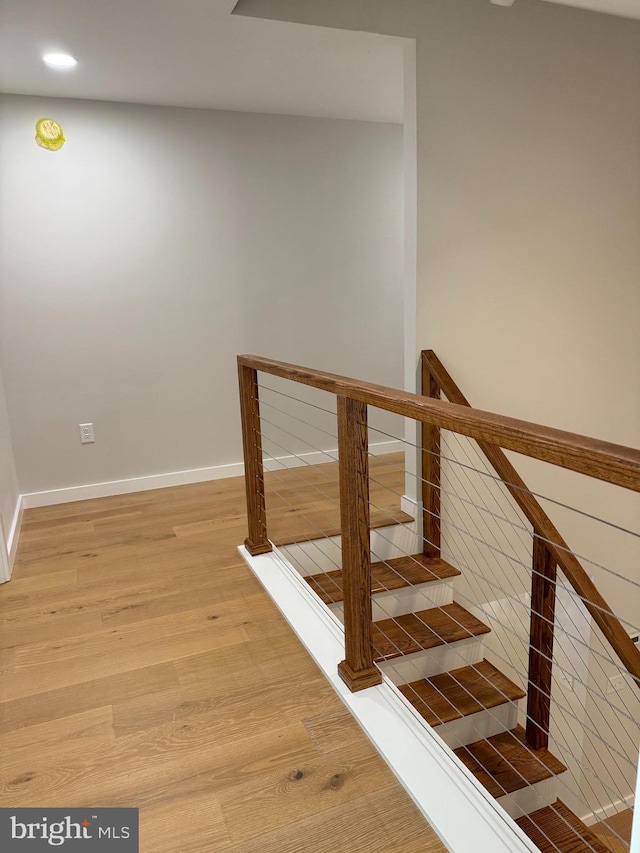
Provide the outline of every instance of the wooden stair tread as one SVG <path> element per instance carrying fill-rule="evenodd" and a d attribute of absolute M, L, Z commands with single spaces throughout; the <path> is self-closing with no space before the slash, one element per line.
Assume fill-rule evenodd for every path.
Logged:
<path fill-rule="evenodd" d="M 372 626 L 372 642 L 375 662 L 390 659 L 488 633 L 491 629 L 458 604 L 454 603 L 374 622 Z"/>
<path fill-rule="evenodd" d="M 561 800 L 557 800 L 554 804 L 517 819 L 516 822 L 525 833 L 543 853 L 611 853 L 610 848 L 603 843 Z"/>
<path fill-rule="evenodd" d="M 377 593 L 459 576 L 460 571 L 439 558 L 428 558 L 421 554 L 405 556 L 371 564 L 372 585 L 372 593 Z M 329 572 L 316 574 L 305 579 L 325 604 L 337 603 L 343 600 L 343 570 L 334 570 Z"/>
<path fill-rule="evenodd" d="M 545 749 L 532 750 L 526 744 L 524 727 L 518 726 L 516 728 L 493 736 L 454 750 L 456 755 L 494 797 L 498 798 L 504 795 L 549 778 L 564 772 L 566 768 L 555 756 Z"/>
<path fill-rule="evenodd" d="M 526 693 L 485 659 L 478 664 L 462 667 L 454 670 L 399 686 L 399 690 L 431 726 L 435 726 L 476 713 L 485 709 L 492 708 L 510 701 L 516 701 L 525 697 Z"/>
<path fill-rule="evenodd" d="M 317 511 L 309 510 L 304 514 L 303 523 L 308 525 L 304 529 L 298 530 L 298 519 L 288 514 L 284 520 L 277 517 L 272 525 L 275 529 L 270 536 L 271 541 L 277 546 L 281 546 L 328 538 L 341 535 L 342 529 L 339 518 L 332 524 L 325 521 L 326 511 Z M 416 519 L 402 511 L 387 512 L 371 510 L 369 528 L 376 529 L 411 523 Z M 287 526 L 296 526 L 296 532 L 288 532 L 283 521 L 288 522 Z M 272 512 L 273 516 L 277 516 L 276 512 Z"/>

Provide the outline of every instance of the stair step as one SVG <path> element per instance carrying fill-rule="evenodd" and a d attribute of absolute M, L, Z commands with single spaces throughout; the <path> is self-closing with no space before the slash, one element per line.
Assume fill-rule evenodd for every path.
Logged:
<path fill-rule="evenodd" d="M 376 562 L 371 564 L 372 586 L 372 593 L 378 593 L 450 578 L 460 575 L 460 571 L 439 558 L 428 558 L 421 554 L 410 556 L 404 556 L 380 562 Z M 340 569 L 317 574 L 304 578 L 325 604 L 329 605 L 343 601 L 343 573 Z"/>
<path fill-rule="evenodd" d="M 611 853 L 610 848 L 603 843 L 559 798 L 553 805 L 535 811 L 530 814 L 517 819 L 516 822 L 542 853 Z"/>
<path fill-rule="evenodd" d="M 533 750 L 526 745 L 524 728 L 518 725 L 516 728 L 454 750 L 456 755 L 483 785 L 491 795 L 497 798 L 550 778 L 563 772 L 567 769 L 555 756 L 545 749 Z"/>
<path fill-rule="evenodd" d="M 327 516 L 335 509 L 336 499 L 321 503 L 315 500 L 313 507 L 301 509 L 293 508 L 271 510 L 270 523 L 270 539 L 277 547 L 323 539 L 341 535 L 342 529 L 339 515 L 333 522 L 327 521 Z M 386 511 L 371 509 L 369 525 L 371 530 L 382 528 L 392 528 L 398 525 L 406 525 L 416 521 L 412 516 L 400 510 Z M 310 467 L 306 465 L 305 472 Z"/>
<path fill-rule="evenodd" d="M 395 658 L 488 633 L 491 629 L 458 604 L 454 603 L 375 622 L 372 626 L 372 643 L 376 662 Z"/>
<path fill-rule="evenodd" d="M 510 701 L 516 701 L 525 697 L 526 693 L 485 659 L 477 664 L 463 667 L 425 679 L 421 679 L 399 687 L 400 691 L 431 726 L 436 726 L 501 705 Z"/>

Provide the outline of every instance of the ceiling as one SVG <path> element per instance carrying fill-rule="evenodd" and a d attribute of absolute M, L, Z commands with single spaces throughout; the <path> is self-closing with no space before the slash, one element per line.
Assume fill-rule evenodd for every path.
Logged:
<path fill-rule="evenodd" d="M 391 122 L 403 121 L 403 39 L 383 35 L 315 27 L 231 15 L 237 0 L 0 0 L 0 91 L 21 94 L 98 99 L 177 106 L 319 116 Z M 549 0 L 605 12 L 640 18 L 640 0 Z M 74 71 L 60 72 L 46 68 L 40 58 L 45 51 L 66 50 L 76 56 L 80 64 Z"/>
<path fill-rule="evenodd" d="M 238 0 L 0 0 L 0 91 L 21 94 L 98 99 L 154 104 L 397 122 L 403 121 L 403 40 L 389 36 L 310 27 L 230 15 Z M 65 49 L 80 61 L 76 70 L 60 72 L 49 69 L 40 61 L 43 52 Z"/>

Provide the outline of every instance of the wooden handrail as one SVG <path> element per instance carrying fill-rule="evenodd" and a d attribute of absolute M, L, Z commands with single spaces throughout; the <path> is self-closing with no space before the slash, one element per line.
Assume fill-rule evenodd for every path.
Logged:
<path fill-rule="evenodd" d="M 241 365 L 333 393 L 338 397 L 346 397 L 482 441 L 563 467 L 635 491 L 640 491 L 640 452 L 634 449 L 588 437 L 470 408 L 464 405 L 426 398 L 416 394 L 252 355 L 240 355 L 237 360 Z"/>
<path fill-rule="evenodd" d="M 636 686 L 640 688 L 640 652 L 618 619 L 613 615 L 612 610 L 541 506 L 501 449 L 494 444 L 478 439 L 478 445 L 532 526 L 537 537 L 540 537 L 610 644 L 617 656 L 636 681 Z M 440 388 L 451 403 L 469 407 L 469 403 L 433 351 L 423 351 L 422 360 Z M 626 459 L 640 458 L 640 453 L 629 448 L 619 448 Z M 607 480 L 638 491 L 638 484 L 627 484 L 614 479 Z M 593 439 L 582 439 L 591 443 Z M 591 476 L 599 476 L 591 472 Z"/>
<path fill-rule="evenodd" d="M 564 540 L 500 448 L 504 448 L 635 491 L 640 491 L 640 451 L 576 434 L 473 409 L 432 351 L 425 351 L 422 356 L 449 402 L 316 370 L 253 355 L 238 355 L 239 368 L 246 381 L 254 376 L 248 371 L 260 371 L 333 393 L 339 398 L 346 398 L 379 408 L 475 439 L 533 527 L 536 534 L 545 544 L 621 661 L 640 688 L 640 653 L 627 633 Z M 252 520 L 261 534 L 255 545 L 266 547 L 266 531 L 262 533 L 262 519 L 258 517 Z M 257 466 L 254 442 L 252 466 Z M 260 516 L 262 506 L 255 509 Z"/>

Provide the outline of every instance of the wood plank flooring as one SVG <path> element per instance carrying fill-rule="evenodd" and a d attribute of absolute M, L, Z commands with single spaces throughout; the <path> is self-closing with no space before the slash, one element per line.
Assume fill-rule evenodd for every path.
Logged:
<path fill-rule="evenodd" d="M 270 539 L 278 545 L 290 544 L 321 536 L 334 536 L 340 534 L 338 463 L 331 463 L 274 471 L 265 473 L 265 491 Z M 400 497 L 404 491 L 404 453 L 395 453 L 369 458 L 370 483 L 370 527 L 375 528 L 414 520 L 400 509 Z"/>
<path fill-rule="evenodd" d="M 13 581 L 0 587 L 0 806 L 139 806 L 142 853 L 423 853 L 441 853 L 442 845 L 344 707 L 238 555 L 235 547 L 246 537 L 243 481 L 238 478 L 26 511 Z M 399 499 L 388 490 L 383 514 L 399 514 Z M 301 506 L 312 503 L 299 479 L 295 496 Z M 403 491 L 400 473 L 394 489 Z"/>
<path fill-rule="evenodd" d="M 629 808 L 598 824 L 590 827 L 591 831 L 610 849 L 611 853 L 629 853 L 633 817 L 633 813 Z"/>

